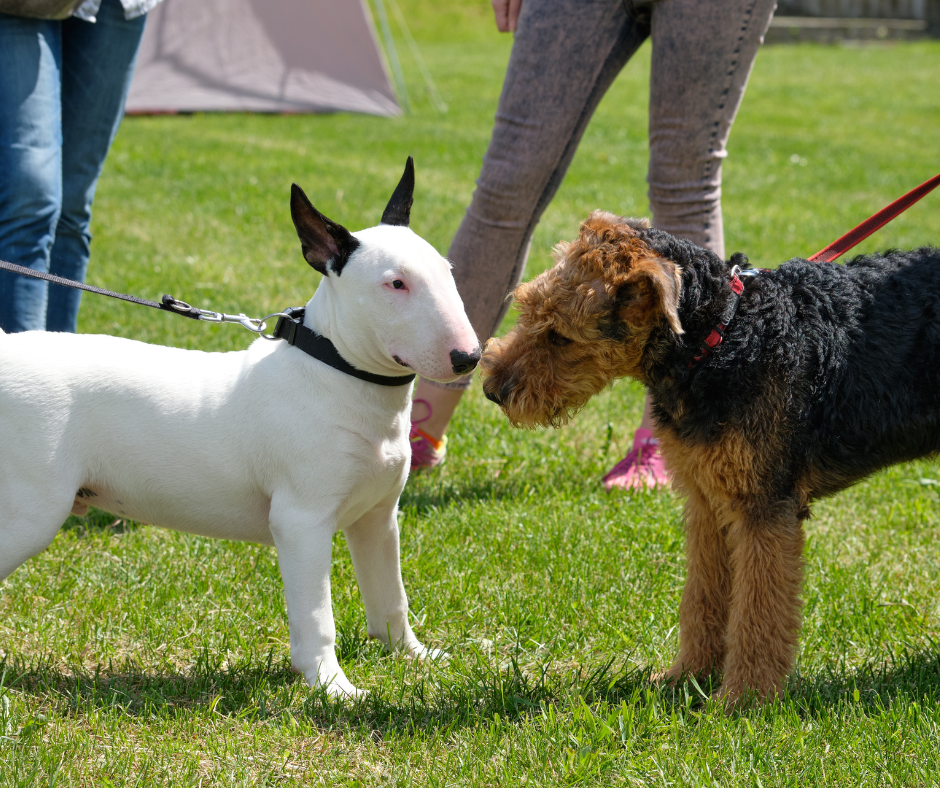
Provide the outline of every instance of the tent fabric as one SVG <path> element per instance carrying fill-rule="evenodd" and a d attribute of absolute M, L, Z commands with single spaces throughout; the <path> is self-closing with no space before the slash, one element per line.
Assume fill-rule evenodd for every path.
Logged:
<path fill-rule="evenodd" d="M 357 0 L 165 0 L 149 13 L 126 108 L 130 114 L 209 111 L 242 111 L 299 113 L 349 111 L 391 116 L 400 113 L 365 7 Z"/>

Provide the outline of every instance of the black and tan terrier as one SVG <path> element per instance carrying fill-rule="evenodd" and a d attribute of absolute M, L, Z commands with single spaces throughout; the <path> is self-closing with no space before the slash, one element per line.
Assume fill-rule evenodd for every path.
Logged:
<path fill-rule="evenodd" d="M 795 655 L 801 618 L 803 520 L 809 517 L 811 501 L 836 492 L 886 466 L 940 452 L 940 248 L 859 257 L 844 265 L 791 260 L 772 272 L 749 269 L 742 254 L 726 262 L 709 251 L 649 227 L 648 223 L 596 211 L 583 223 L 578 240 L 556 246 L 557 265 L 514 291 L 519 321 L 506 337 L 489 341 L 482 360 L 485 396 L 498 403 L 515 426 L 559 426 L 615 378 L 632 377 L 644 383 L 652 400 L 656 434 L 677 489 L 685 495 L 687 577 L 680 608 L 680 650 L 666 678 L 723 670 L 721 697 L 731 703 L 752 692 L 764 700 L 782 692 Z"/>

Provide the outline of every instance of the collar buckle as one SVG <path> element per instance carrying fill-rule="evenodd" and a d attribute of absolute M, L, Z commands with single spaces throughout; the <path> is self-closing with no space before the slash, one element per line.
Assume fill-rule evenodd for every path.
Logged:
<path fill-rule="evenodd" d="M 282 339 L 292 346 L 296 343 L 298 328 L 301 324 L 304 312 L 304 308 L 300 307 L 291 307 L 286 309 L 278 316 L 278 320 L 270 337 L 272 339 Z"/>

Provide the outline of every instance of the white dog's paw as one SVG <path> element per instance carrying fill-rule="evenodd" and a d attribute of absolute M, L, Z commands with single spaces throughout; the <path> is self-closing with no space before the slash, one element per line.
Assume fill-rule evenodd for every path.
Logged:
<path fill-rule="evenodd" d="M 327 692 L 331 698 L 352 701 L 364 698 L 369 694 L 367 690 L 359 689 L 346 680 L 341 686 L 335 680 L 325 687 Z"/>
<path fill-rule="evenodd" d="M 419 660 L 440 660 L 449 658 L 448 653 L 440 649 L 426 647 L 417 641 L 402 648 L 408 658 Z"/>
<path fill-rule="evenodd" d="M 448 654 L 442 650 L 426 647 L 417 639 L 410 627 L 406 626 L 403 633 L 397 637 L 388 630 L 384 632 L 370 630 L 368 634 L 369 638 L 379 640 L 390 651 L 396 651 L 400 652 L 410 659 L 423 660 L 430 659 L 434 660 L 447 658 Z"/>
<path fill-rule="evenodd" d="M 345 676 L 340 674 L 324 680 L 318 677 L 312 684 L 313 687 L 323 687 L 331 698 L 345 700 L 354 700 L 365 697 L 368 693 L 366 690 L 357 689 Z"/>
<path fill-rule="evenodd" d="M 311 688 L 323 688 L 331 698 L 353 700 L 366 696 L 368 691 L 358 689 L 349 681 L 338 664 L 328 665 L 321 664 L 318 669 L 310 672 L 302 671 L 307 682 Z"/>

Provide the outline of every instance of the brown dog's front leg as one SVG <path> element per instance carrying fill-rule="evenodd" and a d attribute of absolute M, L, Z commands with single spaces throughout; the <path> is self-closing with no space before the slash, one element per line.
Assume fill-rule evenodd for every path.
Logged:
<path fill-rule="evenodd" d="M 714 512 L 698 492 L 692 492 L 685 506 L 687 574 L 680 607 L 680 650 L 675 662 L 664 676 L 669 679 L 679 678 L 682 674 L 707 675 L 722 665 L 725 651 L 725 636 L 731 593 L 731 576 L 727 546 Z"/>
<path fill-rule="evenodd" d="M 778 506 L 772 513 L 760 516 L 742 511 L 732 522 L 728 534 L 733 576 L 723 681 L 720 694 L 730 704 L 737 703 L 751 693 L 760 701 L 772 699 L 775 694 L 781 695 L 794 660 L 801 620 L 801 602 L 799 596 L 802 583 L 804 537 L 801 522 L 794 512 L 781 511 Z"/>

